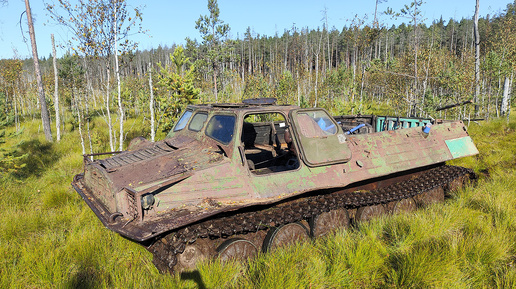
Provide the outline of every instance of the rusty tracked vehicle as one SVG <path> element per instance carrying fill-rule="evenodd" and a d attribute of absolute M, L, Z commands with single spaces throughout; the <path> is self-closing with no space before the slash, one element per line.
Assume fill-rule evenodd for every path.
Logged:
<path fill-rule="evenodd" d="M 305 238 L 322 236 L 338 227 L 346 227 L 352 222 L 368 219 L 378 214 L 413 208 L 444 199 L 445 192 L 475 177 L 470 169 L 445 165 L 447 160 L 474 155 L 478 152 L 461 121 L 430 125 L 430 120 L 406 119 L 369 116 L 351 116 L 332 117 L 323 109 L 302 109 L 296 106 L 276 106 L 273 99 L 257 99 L 238 104 L 210 104 L 189 106 L 165 140 L 153 143 L 141 138 L 132 140 L 127 151 L 108 154 L 108 158 L 91 160 L 92 155 L 84 155 L 84 172 L 75 176 L 72 185 L 106 227 L 146 247 L 154 255 L 153 262 L 161 272 L 172 272 L 193 268 L 198 260 L 209 257 L 246 259 L 261 250 L 266 251 Z"/>

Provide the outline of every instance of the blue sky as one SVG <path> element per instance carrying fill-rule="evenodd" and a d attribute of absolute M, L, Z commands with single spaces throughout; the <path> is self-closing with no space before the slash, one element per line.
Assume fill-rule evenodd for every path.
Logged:
<path fill-rule="evenodd" d="M 350 25 L 350 21 L 356 14 L 360 17 L 368 16 L 368 21 L 372 23 L 376 0 L 359 1 L 355 0 L 262 0 L 258 1 L 236 0 L 218 0 L 221 20 L 230 25 L 232 38 L 242 37 L 248 27 L 257 34 L 272 36 L 277 33 L 281 35 L 286 29 L 307 27 L 313 29 L 323 26 L 323 9 L 327 10 L 329 28 L 334 27 L 339 30 Z M 201 15 L 208 15 L 207 0 L 159 0 L 143 1 L 127 0 L 130 6 L 141 6 L 143 2 L 143 26 L 148 32 L 149 36 L 143 35 L 132 36 L 132 40 L 139 42 L 139 49 L 155 48 L 159 45 L 185 44 L 185 37 L 200 40 L 200 36 L 195 27 L 195 22 Z M 0 58 L 12 58 L 16 54 L 20 59 L 31 57 L 30 43 L 24 43 L 19 23 L 21 13 L 25 10 L 24 0 L 8 0 L 8 4 L 0 7 Z M 54 33 L 57 44 L 64 44 L 72 37 L 66 29 L 51 22 L 42 0 L 31 0 L 31 8 L 35 23 L 39 57 L 48 57 L 51 52 L 50 34 Z M 444 20 L 470 18 L 474 16 L 475 0 L 427 0 L 422 9 L 428 24 L 442 16 Z M 512 0 L 480 0 L 480 17 L 501 13 Z M 377 11 L 384 11 L 389 7 L 397 11 L 412 0 L 382 0 Z M 395 21 L 383 15 L 378 20 L 386 25 L 399 24 L 402 20 Z M 28 40 L 25 16 L 22 22 L 22 27 Z M 58 56 L 65 52 L 58 48 Z"/>

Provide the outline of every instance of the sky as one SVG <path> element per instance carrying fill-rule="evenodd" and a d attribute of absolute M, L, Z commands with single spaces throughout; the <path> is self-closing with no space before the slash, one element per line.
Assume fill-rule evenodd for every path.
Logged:
<path fill-rule="evenodd" d="M 293 27 L 315 29 L 324 27 L 324 10 L 327 10 L 328 26 L 341 31 L 343 27 L 350 26 L 352 19 L 356 16 L 363 18 L 367 16 L 367 23 L 373 22 L 376 0 L 262 0 L 258 1 L 238 0 L 218 0 L 220 19 L 230 26 L 232 39 L 242 38 L 248 27 L 257 35 L 267 36 L 282 35 L 284 31 Z M 202 15 L 209 15 L 207 0 L 158 0 L 142 1 L 128 0 L 128 7 L 141 7 L 143 14 L 143 26 L 148 35 L 135 35 L 130 38 L 139 43 L 139 50 L 156 48 L 160 45 L 169 47 L 175 44 L 185 44 L 185 38 L 196 39 L 201 42 L 200 34 L 195 28 L 195 21 Z M 25 14 L 20 25 L 20 16 L 25 9 L 24 0 L 8 0 L 7 6 L 0 4 L 0 59 L 17 57 L 23 59 L 32 57 Z M 51 33 L 55 35 L 56 45 L 65 44 L 71 37 L 71 32 L 51 20 L 45 8 L 45 4 L 56 0 L 30 0 L 35 29 L 39 57 L 48 57 L 51 53 Z M 459 20 L 463 18 L 473 18 L 476 0 L 427 0 L 421 8 L 427 24 L 442 17 L 446 22 L 450 19 Z M 378 15 L 380 23 L 389 27 L 394 24 L 408 23 L 407 19 L 394 20 L 380 13 L 390 8 L 397 12 L 412 0 L 379 0 Z M 501 13 L 512 0 L 480 0 L 480 17 Z M 65 52 L 65 48 L 57 48 L 58 57 Z M 25 44 L 23 34 L 27 40 Z"/>

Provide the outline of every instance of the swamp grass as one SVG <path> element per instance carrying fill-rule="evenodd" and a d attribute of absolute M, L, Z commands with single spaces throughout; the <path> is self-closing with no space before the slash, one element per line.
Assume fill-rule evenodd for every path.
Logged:
<path fill-rule="evenodd" d="M 22 172 L 15 176 L 4 176 L 0 182 L 0 288 L 339 288 L 346 287 L 369 288 L 514 288 L 516 284 L 516 122 L 513 116 L 510 123 L 500 120 L 469 124 L 469 131 L 481 153 L 477 156 L 454 161 L 450 163 L 472 168 L 480 175 L 477 184 L 452 193 L 446 202 L 413 212 L 379 218 L 351 229 L 338 231 L 335 235 L 277 250 L 274 254 L 261 254 L 248 263 L 231 262 L 223 266 L 216 259 L 198 264 L 197 270 L 172 276 L 160 274 L 152 264 L 152 255 L 142 247 L 106 229 L 70 185 L 73 175 L 82 171 L 82 155 L 77 131 L 67 131 L 60 143 L 46 144 L 36 121 L 23 123 L 24 132 L 2 145 L 10 146 L 25 142 L 25 150 L 32 158 Z M 135 121 L 125 126 L 139 133 L 146 133 L 143 121 Z M 106 136 L 97 134 L 97 148 L 107 150 Z M 40 148 L 47 150 L 42 155 Z"/>

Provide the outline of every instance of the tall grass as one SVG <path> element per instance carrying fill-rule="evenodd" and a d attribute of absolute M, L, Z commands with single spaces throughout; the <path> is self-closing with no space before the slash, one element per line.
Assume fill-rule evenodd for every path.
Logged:
<path fill-rule="evenodd" d="M 516 188 L 516 120 L 512 118 L 509 124 L 501 120 L 469 125 L 469 131 L 480 151 L 480 155 L 451 163 L 472 168 L 481 175 L 477 185 L 453 193 L 448 201 L 408 214 L 381 217 L 348 230 L 339 231 L 335 235 L 277 250 L 271 254 L 261 254 L 246 264 L 236 262 L 223 265 L 215 259 L 198 264 L 197 270 L 173 276 L 159 274 L 151 262 L 153 256 L 141 246 L 125 239 L 105 228 L 70 186 L 71 178 L 83 169 L 77 132 L 67 132 L 60 143 L 49 144 L 44 141 L 38 122 L 26 122 L 22 134 L 4 145 L 13 145 L 23 141 L 33 143 L 25 148 L 33 158 L 22 175 L 4 177 L 0 183 L 0 288 L 241 288 L 336 288 L 347 287 L 370 288 L 473 288 L 516 288 L 516 200 L 514 196 Z M 126 125 L 137 132 L 146 132 L 142 119 Z M 106 144 L 106 136 L 99 136 L 99 147 Z M 45 154 L 36 152 L 41 148 L 46 148 Z M 104 126 L 99 121 L 97 127 Z"/>

